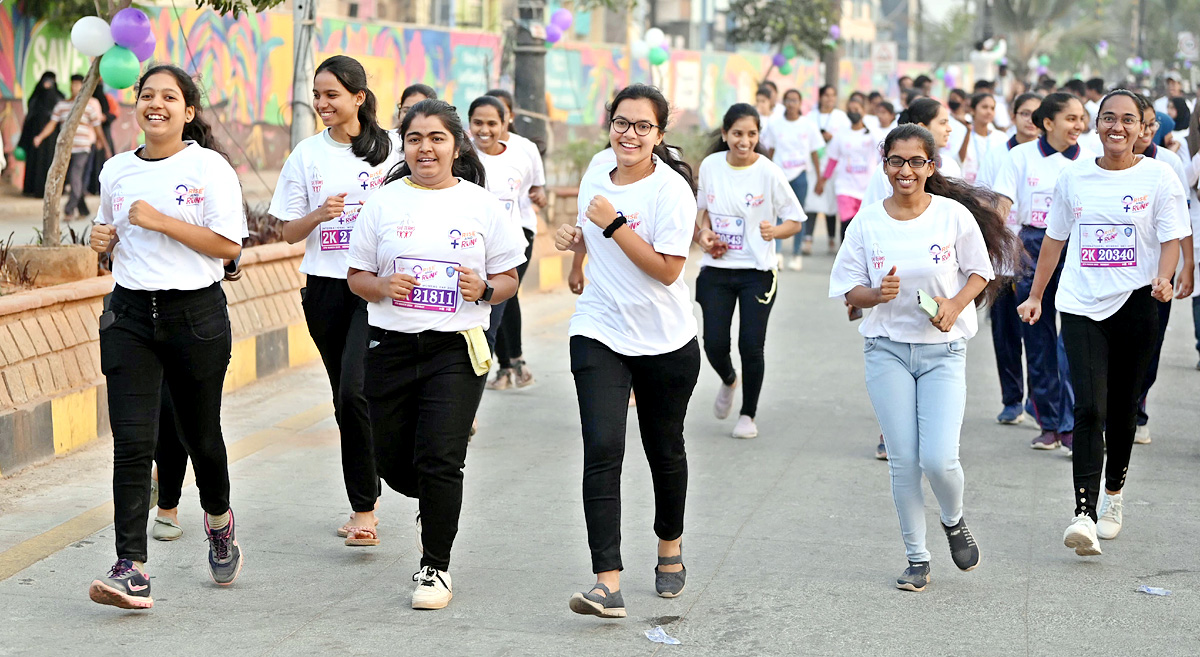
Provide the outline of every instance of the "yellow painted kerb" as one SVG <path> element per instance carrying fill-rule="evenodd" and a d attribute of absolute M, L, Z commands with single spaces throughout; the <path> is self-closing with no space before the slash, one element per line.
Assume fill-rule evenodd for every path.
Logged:
<path fill-rule="evenodd" d="M 233 343 L 231 351 L 231 357 L 224 384 L 224 390 L 229 391 L 243 386 L 254 381 L 257 377 L 256 356 L 256 338 L 253 336 Z"/>
<path fill-rule="evenodd" d="M 563 256 L 555 255 L 541 257 L 538 262 L 539 286 L 539 290 L 544 291 L 548 291 L 554 289 L 562 284 L 563 280 L 562 272 L 563 266 Z"/>
<path fill-rule="evenodd" d="M 60 456 L 97 438 L 97 389 L 93 387 L 77 392 L 51 399 L 53 437 L 55 454 Z"/>
<path fill-rule="evenodd" d="M 320 355 L 310 335 L 306 323 L 288 325 L 288 352 L 289 366 L 293 367 L 319 359 Z"/>

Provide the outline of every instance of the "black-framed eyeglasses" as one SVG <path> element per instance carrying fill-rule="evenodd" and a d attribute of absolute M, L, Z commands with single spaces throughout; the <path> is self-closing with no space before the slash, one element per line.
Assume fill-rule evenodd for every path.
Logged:
<path fill-rule="evenodd" d="M 632 126 L 637 136 L 648 136 L 653 128 L 657 128 L 661 130 L 660 126 L 651 123 L 647 121 L 640 121 L 633 123 L 621 117 L 616 117 L 611 122 L 611 127 L 619 134 L 625 134 Z"/>
<path fill-rule="evenodd" d="M 925 158 L 915 157 L 906 159 L 899 156 L 891 156 L 884 158 L 884 162 L 893 168 L 899 169 L 903 167 L 906 162 L 910 167 L 915 170 L 925 166 L 934 162 L 934 160 Z"/>

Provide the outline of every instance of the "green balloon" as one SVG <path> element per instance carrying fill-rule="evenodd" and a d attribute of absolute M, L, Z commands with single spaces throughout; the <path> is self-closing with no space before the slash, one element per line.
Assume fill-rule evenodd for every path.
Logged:
<path fill-rule="evenodd" d="M 26 161 L 26 152 L 23 147 L 17 146 L 19 147 L 14 148 L 13 153 L 15 160 L 20 161 Z"/>
<path fill-rule="evenodd" d="M 1038 59 L 1039 63 L 1043 66 L 1048 66 L 1050 63 L 1050 58 L 1047 54 L 1043 54 Z"/>
<path fill-rule="evenodd" d="M 945 76 L 945 69 L 940 67 L 935 70 L 935 77 L 938 79 L 943 79 Z"/>
<path fill-rule="evenodd" d="M 663 64 L 668 60 L 669 56 L 666 50 L 659 46 L 656 46 L 649 51 L 648 57 L 650 64 L 657 66 Z"/>
<path fill-rule="evenodd" d="M 786 62 L 786 63 L 779 67 L 778 70 L 782 75 L 787 75 L 793 72 L 793 68 L 790 62 Z"/>
<path fill-rule="evenodd" d="M 140 71 L 140 63 L 134 53 L 130 50 L 121 46 L 112 46 L 101 58 L 99 70 L 102 78 L 107 85 L 120 89 L 124 89 L 132 86 L 137 82 Z"/>
<path fill-rule="evenodd" d="M 789 44 L 782 49 L 782 53 L 786 59 L 790 60 L 796 57 L 797 53 L 796 49 L 793 45 Z"/>

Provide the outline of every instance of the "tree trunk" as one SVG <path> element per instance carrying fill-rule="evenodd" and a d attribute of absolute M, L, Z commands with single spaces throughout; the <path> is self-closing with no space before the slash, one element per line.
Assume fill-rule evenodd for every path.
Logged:
<path fill-rule="evenodd" d="M 99 81 L 100 57 L 93 59 L 92 65 L 83 83 L 83 87 L 77 96 L 67 120 L 61 125 L 51 166 L 48 172 L 44 194 L 42 244 L 49 246 L 57 246 L 60 242 L 60 203 L 66 174 L 71 156 L 74 137 L 87 105 Z"/>

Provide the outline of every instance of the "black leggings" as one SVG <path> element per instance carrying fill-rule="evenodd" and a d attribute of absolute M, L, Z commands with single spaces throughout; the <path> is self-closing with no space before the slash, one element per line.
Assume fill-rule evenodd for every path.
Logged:
<path fill-rule="evenodd" d="M 158 469 L 159 496 L 158 509 L 176 509 L 180 503 L 181 491 L 186 472 L 188 455 L 180 438 L 182 433 L 168 387 L 164 381 L 161 391 L 161 404 L 158 435 L 154 459 Z"/>
<path fill-rule="evenodd" d="M 709 266 L 702 268 L 696 282 L 696 298 L 703 312 L 704 351 L 710 364 L 726 385 L 731 385 L 737 377 L 731 357 L 731 327 L 735 306 L 740 304 L 738 346 L 743 372 L 743 386 L 741 415 L 755 417 L 765 372 L 764 350 L 768 320 L 774 303 L 776 287 L 776 272 L 753 269 L 729 269 Z"/>
<path fill-rule="evenodd" d="M 825 222 L 829 239 L 833 240 L 837 234 L 838 226 L 837 228 L 838 218 L 836 212 L 825 213 Z M 803 235 L 805 239 L 812 239 L 814 236 L 818 213 L 810 212 L 806 214 L 806 220 Z"/>
<path fill-rule="evenodd" d="M 107 381 L 109 414 L 114 443 L 113 489 L 115 509 L 116 550 L 118 558 L 147 561 L 146 519 L 149 512 L 151 472 L 160 424 L 161 394 L 164 379 L 174 399 L 186 399 L 188 403 L 175 406 L 180 440 L 192 460 L 202 508 L 210 515 L 221 515 L 229 509 L 229 483 L 227 457 L 220 424 L 222 388 L 230 357 L 232 339 L 225 296 L 219 284 L 195 291 L 135 291 L 116 286 L 100 332 L 101 367 Z"/>
<path fill-rule="evenodd" d="M 508 299 L 503 309 L 500 323 L 495 343 L 495 350 L 500 368 L 511 368 L 515 360 L 520 358 L 523 354 L 522 335 L 522 319 L 518 292 Z M 528 268 L 532 251 L 534 239 L 534 232 L 528 229 L 523 229 L 524 235 L 527 241 L 527 247 L 525 251 L 525 262 L 517 267 L 518 281 L 521 282 Z"/>
<path fill-rule="evenodd" d="M 1074 413 L 1075 417 L 1073 468 L 1074 487 L 1072 496 L 1076 503 L 1076 515 L 1085 513 L 1096 521 L 1102 470 L 1106 489 L 1120 491 L 1125 483 L 1132 450 L 1138 401 L 1154 350 L 1159 320 L 1157 301 L 1151 296 L 1149 286 L 1136 290 L 1115 314 L 1100 322 L 1084 316 L 1061 312 L 1064 343 L 1075 393 Z M 1105 447 L 1107 443 L 1107 461 L 1105 465 Z"/>
<path fill-rule="evenodd" d="M 414 335 L 369 327 L 365 384 L 378 472 L 387 485 L 403 495 L 419 499 L 424 552 L 420 565 L 447 571 L 462 505 L 463 473 L 470 429 L 484 391 L 485 375 L 475 375 L 464 337 L 455 333 L 422 332 Z"/>
<path fill-rule="evenodd" d="M 662 540 L 676 540 L 682 535 L 688 474 L 683 431 L 687 407 L 699 374 L 700 358 L 698 342 L 694 339 L 673 353 L 649 356 L 626 356 L 615 352 L 599 341 L 581 336 L 571 336 L 570 341 L 571 368 L 575 380 L 580 411 L 584 449 L 583 502 L 593 569 L 595 573 L 624 569 L 620 553 L 621 531 L 620 482 L 625 449 L 628 402 L 631 386 L 637 398 L 637 412 L 642 442 L 650 466 L 655 497 L 654 533 Z"/>
<path fill-rule="evenodd" d="M 373 511 L 380 492 L 380 483 L 375 466 L 371 427 L 364 392 L 364 361 L 368 328 L 366 301 L 351 292 L 346 280 L 309 275 L 302 293 L 302 303 L 309 332 L 320 354 L 330 382 L 339 432 L 344 482 L 352 509 L 356 512 Z"/>

